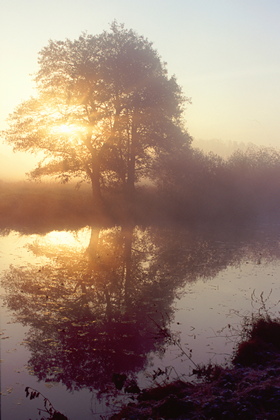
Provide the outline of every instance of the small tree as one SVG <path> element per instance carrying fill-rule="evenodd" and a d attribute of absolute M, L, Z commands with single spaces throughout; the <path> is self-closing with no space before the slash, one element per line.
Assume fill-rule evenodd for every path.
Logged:
<path fill-rule="evenodd" d="M 91 182 L 94 199 L 97 203 L 102 204 L 102 186 L 119 187 L 130 197 L 133 195 L 136 182 L 143 177 L 151 176 L 155 161 L 163 154 L 177 152 L 185 144 L 189 145 L 190 139 L 182 124 L 182 113 L 185 100 L 174 77 L 168 77 L 166 68 L 151 43 L 131 30 L 127 30 L 114 21 L 109 30 L 95 36 L 83 34 L 75 41 L 51 41 L 39 54 L 39 70 L 36 76 L 37 96 L 21 104 L 9 118 L 10 127 L 5 134 L 6 141 L 14 146 L 14 150 L 44 153 L 44 158 L 30 174 L 34 178 L 44 175 L 53 175 L 65 182 L 74 176 Z"/>

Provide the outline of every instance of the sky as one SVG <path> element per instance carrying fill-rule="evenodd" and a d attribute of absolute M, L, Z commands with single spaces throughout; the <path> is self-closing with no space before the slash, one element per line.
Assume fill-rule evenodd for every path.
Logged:
<path fill-rule="evenodd" d="M 253 143 L 266 146 L 280 147 L 280 0 L 274 0 L 5 0 L 0 0 L 0 52 L 1 56 L 0 77 L 0 129 L 5 129 L 7 116 L 23 101 L 35 94 L 33 78 L 37 68 L 38 52 L 52 40 L 76 39 L 84 31 L 94 35 L 108 29 L 114 19 L 147 38 L 167 64 L 169 75 L 175 75 L 184 93 L 193 102 L 186 108 L 186 126 L 194 141 L 201 140 L 206 141 L 214 139 L 224 142 Z M 0 140 L 0 178 L 21 177 L 35 165 L 34 157 L 21 153 L 15 153 Z"/>

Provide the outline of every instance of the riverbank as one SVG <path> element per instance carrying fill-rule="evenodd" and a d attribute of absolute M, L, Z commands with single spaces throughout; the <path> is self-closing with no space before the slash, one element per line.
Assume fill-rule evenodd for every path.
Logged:
<path fill-rule="evenodd" d="M 242 419 L 247 420 L 260 420 L 269 419 L 276 420 L 280 418 L 280 320 L 274 321 L 270 319 L 258 319 L 252 326 L 248 338 L 240 343 L 233 357 L 233 364 L 231 368 L 223 368 L 219 366 L 206 366 L 195 373 L 201 377 L 201 382 L 197 383 L 178 381 L 171 384 L 144 390 L 138 395 L 137 403 L 131 403 L 122 409 L 120 413 L 113 415 L 110 420 L 124 420 L 129 419 L 142 420 L 155 419 L 162 420 L 168 419 L 203 420 L 207 419 L 220 420 Z"/>

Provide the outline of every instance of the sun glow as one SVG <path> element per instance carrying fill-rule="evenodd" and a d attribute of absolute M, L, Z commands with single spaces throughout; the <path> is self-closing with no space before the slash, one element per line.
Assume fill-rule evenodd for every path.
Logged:
<path fill-rule="evenodd" d="M 59 126 L 54 129 L 58 132 L 65 133 L 72 133 L 74 129 L 72 125 L 63 124 Z"/>
<path fill-rule="evenodd" d="M 53 126 L 51 129 L 51 133 L 55 135 L 64 135 L 70 138 L 72 138 L 76 137 L 80 134 L 82 133 L 83 129 L 84 128 L 75 124 L 59 124 L 61 125 Z"/>

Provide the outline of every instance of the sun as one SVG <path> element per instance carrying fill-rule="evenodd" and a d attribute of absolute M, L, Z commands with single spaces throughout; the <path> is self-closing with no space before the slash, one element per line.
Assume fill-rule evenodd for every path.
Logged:
<path fill-rule="evenodd" d="M 61 125 L 56 127 L 56 131 L 62 133 L 69 134 L 73 132 L 73 127 L 74 129 L 73 125 L 61 124 Z"/>
<path fill-rule="evenodd" d="M 69 137 L 78 135 L 81 131 L 82 129 L 83 128 L 75 124 L 58 124 L 60 125 L 56 125 L 51 128 L 51 133 L 55 135 L 64 135 L 69 136 Z"/>

